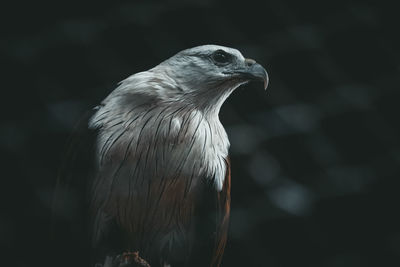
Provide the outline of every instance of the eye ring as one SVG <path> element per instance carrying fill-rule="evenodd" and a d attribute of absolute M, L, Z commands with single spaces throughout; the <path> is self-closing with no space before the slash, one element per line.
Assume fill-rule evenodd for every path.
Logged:
<path fill-rule="evenodd" d="M 232 58 L 232 55 L 228 53 L 223 50 L 217 50 L 213 53 L 212 53 L 211 57 L 215 64 L 220 65 L 225 65 L 231 62 Z"/>

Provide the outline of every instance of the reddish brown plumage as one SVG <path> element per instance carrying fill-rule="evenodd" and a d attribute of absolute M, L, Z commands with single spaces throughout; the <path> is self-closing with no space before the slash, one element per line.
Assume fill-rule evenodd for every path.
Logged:
<path fill-rule="evenodd" d="M 222 191 L 217 193 L 217 208 L 218 212 L 217 225 L 216 239 L 214 253 L 211 264 L 212 267 L 220 266 L 222 259 L 227 239 L 230 211 L 230 206 L 231 198 L 230 194 L 231 186 L 231 181 L 230 160 L 226 158 L 226 174 Z"/>
<path fill-rule="evenodd" d="M 131 164 L 125 164 L 119 170 L 122 177 L 116 177 L 118 182 L 114 184 L 114 190 L 103 203 L 99 211 L 107 214 L 107 218 L 103 219 L 99 216 L 95 217 L 99 225 L 99 229 L 106 229 L 115 222 L 123 239 L 124 248 L 133 251 L 137 250 L 150 262 L 164 254 L 163 248 L 167 247 L 168 242 L 173 242 L 173 249 L 162 257 L 172 259 L 179 258 L 183 260 L 191 258 L 191 255 L 201 253 L 205 255 L 200 266 L 220 266 L 227 238 L 230 208 L 230 189 L 231 183 L 229 159 L 225 159 L 226 173 L 222 190 L 218 192 L 213 185 L 207 183 L 210 179 L 199 177 L 165 177 L 153 178 L 151 182 L 147 181 L 141 187 L 141 191 L 131 191 L 123 185 L 130 185 L 123 180 L 134 178 L 124 174 Z M 135 184 L 140 185 L 142 181 L 133 179 L 131 182 L 133 189 Z M 98 234 L 100 240 L 108 237 L 101 230 Z M 217 216 L 210 222 L 206 222 L 209 215 Z M 192 188 L 195 179 L 197 184 Z M 127 162 L 133 159 L 128 157 Z M 107 170 L 105 173 L 114 173 Z"/>

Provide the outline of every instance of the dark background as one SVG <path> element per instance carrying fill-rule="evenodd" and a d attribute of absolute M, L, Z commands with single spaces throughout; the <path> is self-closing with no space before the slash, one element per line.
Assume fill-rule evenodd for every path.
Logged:
<path fill-rule="evenodd" d="M 237 48 L 266 67 L 270 76 L 270 86 L 265 93 L 259 84 L 251 84 L 237 90 L 222 108 L 221 118 L 231 140 L 232 178 L 232 210 L 230 234 L 222 266 L 400 266 L 399 172 L 400 150 L 397 104 L 400 96 L 400 53 L 398 9 L 384 1 L 299 1 L 277 0 L 255 2 L 209 1 L 192 1 L 137 2 L 129 1 L 113 3 L 57 1 L 49 3 L 15 1 L 10 7 L 1 9 L 1 79 L 0 130 L 1 184 L 0 243 L 2 251 L 13 263 L 6 265 L 3 256 L 1 266 L 40 266 L 49 248 L 50 205 L 57 172 L 65 153 L 68 137 L 80 116 L 100 102 L 115 87 L 117 82 L 138 71 L 149 69 L 182 49 L 208 43 L 219 44 Z"/>

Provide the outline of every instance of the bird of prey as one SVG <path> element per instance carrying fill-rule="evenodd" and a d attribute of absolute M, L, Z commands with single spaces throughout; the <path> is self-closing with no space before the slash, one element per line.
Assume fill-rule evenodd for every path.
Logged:
<path fill-rule="evenodd" d="M 227 135 L 219 119 L 220 106 L 236 88 L 253 80 L 261 80 L 267 88 L 268 78 L 266 70 L 254 60 L 245 58 L 237 49 L 214 45 L 204 45 L 181 51 L 150 70 L 137 73 L 124 80 L 96 108 L 88 123 L 88 128 L 95 132 L 95 160 L 89 192 L 89 214 L 91 238 L 97 261 L 102 261 L 106 255 L 115 255 L 124 251 L 136 251 L 152 266 L 220 266 L 226 241 L 230 207 L 230 163 L 228 154 L 229 142 Z"/>

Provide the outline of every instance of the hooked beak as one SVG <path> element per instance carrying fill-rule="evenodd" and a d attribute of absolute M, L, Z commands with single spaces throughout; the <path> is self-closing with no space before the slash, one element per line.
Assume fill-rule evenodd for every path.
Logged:
<path fill-rule="evenodd" d="M 269 79 L 267 71 L 259 64 L 254 60 L 252 59 L 245 59 L 245 65 L 244 69 L 239 70 L 238 72 L 241 76 L 250 81 L 262 81 L 264 84 L 265 91 L 267 87 L 269 82 Z"/>

